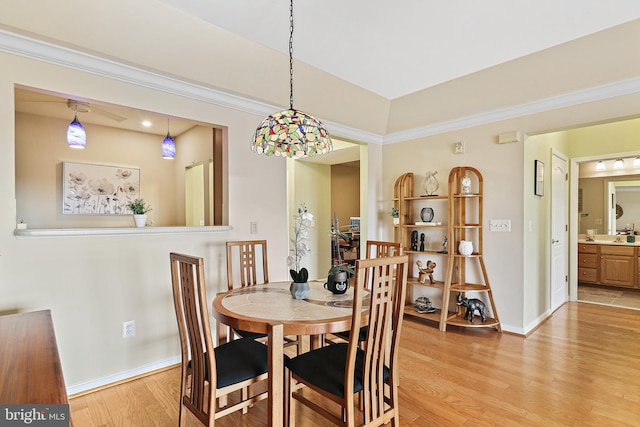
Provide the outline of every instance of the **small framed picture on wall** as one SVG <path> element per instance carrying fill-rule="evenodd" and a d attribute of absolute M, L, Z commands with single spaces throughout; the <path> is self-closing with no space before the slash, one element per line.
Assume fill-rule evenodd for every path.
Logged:
<path fill-rule="evenodd" d="M 535 160 L 534 169 L 534 194 L 538 196 L 544 196 L 544 162 L 537 160 Z"/>

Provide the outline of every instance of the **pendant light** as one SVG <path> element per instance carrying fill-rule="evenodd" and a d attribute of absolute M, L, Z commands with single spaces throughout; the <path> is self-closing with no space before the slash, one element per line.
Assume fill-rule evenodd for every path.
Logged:
<path fill-rule="evenodd" d="M 617 159 L 614 163 L 614 169 L 620 169 L 624 168 L 624 161 L 621 159 Z"/>
<path fill-rule="evenodd" d="M 75 116 L 73 121 L 69 125 L 67 131 L 67 140 L 69 148 L 80 149 L 84 149 L 86 145 L 86 133 L 82 125 L 78 120 L 77 114 L 79 105 L 78 101 L 73 100 L 69 99 L 67 102 L 68 108 L 75 110 Z M 81 104 L 83 112 L 88 112 L 89 108 L 83 104 Z"/>
<path fill-rule="evenodd" d="M 597 171 L 601 171 L 605 170 L 605 165 L 603 161 L 598 161 L 598 163 L 596 165 L 596 169 Z"/>
<path fill-rule="evenodd" d="M 289 109 L 277 112 L 270 115 L 261 122 L 255 133 L 251 148 L 255 152 L 260 154 L 291 157 L 308 157 L 327 153 L 332 150 L 331 138 L 321 122 L 312 116 L 294 109 L 293 102 L 293 31 L 294 27 L 293 12 L 293 0 L 290 0 L 290 7 L 289 28 L 290 32 L 289 43 L 290 104 Z"/>
<path fill-rule="evenodd" d="M 168 129 L 167 134 L 162 143 L 162 158 L 167 159 L 175 159 L 176 150 L 175 141 L 171 136 L 169 130 L 169 118 L 168 121 Z"/>

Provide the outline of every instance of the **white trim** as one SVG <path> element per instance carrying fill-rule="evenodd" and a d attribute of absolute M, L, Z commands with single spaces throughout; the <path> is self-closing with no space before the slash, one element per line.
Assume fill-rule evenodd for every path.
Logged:
<path fill-rule="evenodd" d="M 181 363 L 181 356 L 177 356 L 172 358 L 150 364 L 111 375 L 94 380 L 78 384 L 67 388 L 67 395 L 73 397 L 72 395 L 85 392 L 94 389 L 102 387 L 137 376 L 147 374 L 157 370 L 172 366 Z"/>
<path fill-rule="evenodd" d="M 16 229 L 13 234 L 18 238 L 41 237 L 57 237 L 80 236 L 95 236 L 118 235 L 162 234 L 176 234 L 191 233 L 214 232 L 224 232 L 232 230 L 233 226 L 210 226 L 188 227 L 177 226 L 175 227 L 132 227 L 108 228 L 79 228 L 57 229 Z"/>
<path fill-rule="evenodd" d="M 229 108 L 262 116 L 281 110 L 283 106 L 276 106 L 183 81 L 46 42 L 24 36 L 4 30 L 0 30 L 0 51 L 7 52 L 149 88 Z M 640 93 L 640 77 L 546 98 L 532 102 L 484 112 L 468 116 L 383 135 L 379 135 L 335 123 L 322 120 L 328 130 L 335 135 L 367 143 L 382 144 L 392 144 L 514 118 L 596 101 Z"/>

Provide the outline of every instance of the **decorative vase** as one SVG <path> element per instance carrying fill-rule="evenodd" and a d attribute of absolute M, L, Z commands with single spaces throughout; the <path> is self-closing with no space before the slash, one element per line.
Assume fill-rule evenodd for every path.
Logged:
<path fill-rule="evenodd" d="M 309 296 L 310 288 L 308 282 L 300 283 L 295 282 L 291 282 L 290 289 L 291 296 L 295 299 L 305 299 Z"/>
<path fill-rule="evenodd" d="M 146 223 L 147 215 L 145 214 L 141 214 L 137 215 L 133 214 L 136 227 L 145 227 Z"/>
<path fill-rule="evenodd" d="M 426 196 L 435 196 L 435 193 L 439 187 L 439 183 L 436 177 L 437 171 L 427 171 L 424 182 L 424 188 Z"/>
<path fill-rule="evenodd" d="M 473 252 L 473 245 L 472 241 L 461 240 L 459 244 L 458 250 L 461 255 L 468 256 L 472 254 Z"/>
<path fill-rule="evenodd" d="M 434 212 L 433 208 L 429 207 L 424 207 L 426 208 L 422 208 L 420 213 L 420 217 L 423 222 L 431 222 L 434 218 Z"/>
<path fill-rule="evenodd" d="M 399 217 L 394 217 L 393 219 L 393 223 L 394 225 L 398 225 L 400 222 Z"/>

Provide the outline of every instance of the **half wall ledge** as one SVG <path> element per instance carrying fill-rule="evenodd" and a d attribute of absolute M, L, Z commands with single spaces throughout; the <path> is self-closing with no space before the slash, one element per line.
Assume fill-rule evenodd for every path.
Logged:
<path fill-rule="evenodd" d="M 159 234 L 207 233 L 210 232 L 225 232 L 233 230 L 233 226 L 200 226 L 194 227 L 178 226 L 176 227 L 141 227 L 97 228 L 77 228 L 55 229 L 16 229 L 13 234 L 18 238 L 41 237 L 72 236 L 97 236 L 120 235 L 136 235 Z"/>

